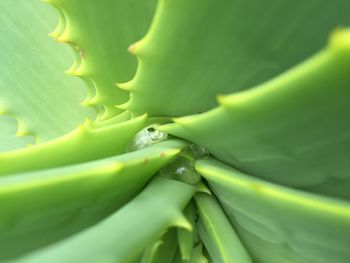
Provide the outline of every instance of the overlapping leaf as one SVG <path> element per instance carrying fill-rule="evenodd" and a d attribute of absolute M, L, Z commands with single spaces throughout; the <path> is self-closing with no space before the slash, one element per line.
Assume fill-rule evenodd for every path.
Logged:
<path fill-rule="evenodd" d="M 33 144 L 35 139 L 30 136 L 22 137 L 15 136 L 18 127 L 15 118 L 14 118 L 10 116 L 2 115 L 4 116 L 0 116 L 0 152 L 2 152 L 16 149 L 21 148 L 29 144 Z"/>
<path fill-rule="evenodd" d="M 181 116 L 206 111 L 215 106 L 215 97 L 220 93 L 228 93 L 250 88 L 277 75 L 306 58 L 322 47 L 330 31 L 341 25 L 350 25 L 350 18 L 346 10 L 350 10 L 350 2 L 346 0 L 328 1 L 304 1 L 274 0 L 263 1 L 257 0 L 245 1 L 221 0 L 217 1 L 207 0 L 159 0 L 155 17 L 151 27 L 145 38 L 133 45 L 131 50 L 139 59 L 138 71 L 134 79 L 121 87 L 131 91 L 131 99 L 123 107 L 130 110 L 136 115 L 147 112 L 151 116 Z"/>
<path fill-rule="evenodd" d="M 156 178 L 131 202 L 120 208 L 140 191 L 155 172 L 175 157 L 187 145 L 177 140 L 164 142 L 143 150 L 120 156 L 137 131 L 151 123 L 169 121 L 159 117 L 198 113 L 213 107 L 215 94 L 248 89 L 276 75 L 305 58 L 321 46 L 328 32 L 338 25 L 350 23 L 348 14 L 349 2 L 345 0 L 329 2 L 315 1 L 296 4 L 292 1 L 280 0 L 259 1 L 159 0 L 157 12 L 150 30 L 146 37 L 128 48 L 139 59 L 138 72 L 133 80 L 115 87 L 113 83 L 127 81 L 135 73 L 136 59 L 126 53 L 127 47 L 145 33 L 153 13 L 154 1 L 125 1 L 45 0 L 57 8 L 61 19 L 52 36 L 71 45 L 75 58 L 69 73 L 81 77 L 90 89 L 86 103 L 99 111 L 99 122 L 87 121 L 76 130 L 56 140 L 23 150 L 0 154 L 0 205 L 4 214 L 0 219 L 0 260 L 32 252 L 14 261 L 19 263 L 62 262 L 199 263 L 212 262 L 323 263 L 333 262 L 344 263 L 349 258 L 350 208 L 346 202 L 296 191 L 254 178 L 214 160 L 199 160 L 195 167 L 206 179 L 223 206 L 224 212 L 214 198 L 201 193 L 195 196 L 196 208 L 189 201 L 199 187 L 168 179 Z M 220 99 L 221 106 L 202 115 L 176 120 L 176 124 L 164 126 L 164 130 L 207 147 L 215 156 L 240 169 L 272 181 L 321 193 L 349 198 L 348 154 L 350 148 L 348 112 L 350 53 L 350 31 L 338 31 L 328 48 L 304 64 L 259 87 Z M 15 89 L 22 91 L 12 107 L 9 100 L 0 100 L 4 112 L 18 115 L 21 133 L 37 133 L 39 138 L 52 138 L 65 131 L 57 123 L 70 127 L 71 123 L 77 123 L 86 112 L 72 112 L 69 89 L 56 98 L 54 92 L 42 93 L 61 86 L 51 74 L 56 68 L 49 63 L 51 59 L 60 66 L 67 62 L 67 56 L 57 52 L 53 59 L 53 48 L 38 38 L 41 55 L 34 50 L 26 53 L 33 44 L 32 38 L 21 39 L 24 33 L 6 26 L 5 32 L 20 44 L 24 57 L 5 54 L 7 49 L 13 52 L 17 48 L 3 41 L 5 61 L 31 62 L 34 67 L 28 69 L 7 67 L 0 74 L 0 82 L 12 83 L 15 72 L 24 72 Z M 28 4 L 3 17 L 8 26 L 20 15 L 30 14 L 16 27 L 24 27 L 35 16 L 39 23 L 35 30 L 46 31 L 49 11 Z M 36 60 L 47 65 L 48 74 L 37 71 Z M 123 112 L 114 105 L 127 101 L 128 91 L 132 91 L 130 101 L 122 106 Z M 12 8 L 19 3 L 6 0 L 0 6 Z M 28 79 L 29 90 L 21 86 L 25 76 L 34 75 Z M 129 118 L 147 112 L 153 117 Z M 71 100 L 82 99 L 83 88 Z M 22 111 L 28 105 L 29 113 L 17 114 L 17 108 Z M 3 89 L 13 97 L 12 86 Z M 45 101 L 41 105 L 34 97 Z"/>
<path fill-rule="evenodd" d="M 251 256 L 254 262 L 269 263 L 288 263 L 292 262 L 309 263 L 327 263 L 331 262 L 346 263 L 350 255 L 349 247 L 350 241 L 350 206 L 347 202 L 294 190 L 263 181 L 240 172 L 215 160 L 202 160 L 197 162 L 196 168 L 208 181 L 209 185 L 224 207 L 226 212 Z"/>
<path fill-rule="evenodd" d="M 219 98 L 220 106 L 204 114 L 176 119 L 176 124 L 170 124 L 163 129 L 168 132 L 206 147 L 214 156 L 235 167 L 250 174 L 283 184 L 339 197 L 350 198 L 350 178 L 349 174 L 350 164 L 348 157 L 350 153 L 350 121 L 348 117 L 350 113 L 349 99 L 350 95 L 350 30 L 339 30 L 334 33 L 327 48 L 297 67 L 274 79 L 250 90 Z"/>
<path fill-rule="evenodd" d="M 0 153 L 0 175 L 6 175 L 21 172 L 45 169 L 55 167 L 90 161 L 124 153 L 127 145 L 132 139 L 135 134 L 146 125 L 146 116 L 142 116 L 129 121 L 103 127 L 94 127 L 94 123 L 86 122 L 75 130 L 55 140 L 35 146 L 10 152 Z"/>
<path fill-rule="evenodd" d="M 158 170 L 162 166 L 166 164 L 180 152 L 184 144 L 176 141 L 169 141 L 155 145 L 143 150 L 110 158 L 78 165 L 66 166 L 42 171 L 17 174 L 10 177 L 0 177 L 0 204 L 1 208 L 0 229 L 0 260 L 28 252 L 73 234 L 97 222 L 117 209 L 132 198 Z"/>
<path fill-rule="evenodd" d="M 198 226 L 198 232 L 213 262 L 223 263 L 230 262 L 251 263 L 253 262 L 241 242 L 222 210 L 215 199 L 205 194 L 199 194 L 194 197 L 198 208 L 199 219 Z"/>
<path fill-rule="evenodd" d="M 70 263 L 83 262 L 89 263 L 104 262 L 135 262 L 141 253 L 151 242 L 155 240 L 168 228 L 174 226 L 179 227 L 190 228 L 191 226 L 185 219 L 182 214 L 182 210 L 186 205 L 194 193 L 196 188 L 192 186 L 177 181 L 165 179 L 159 179 L 152 182 L 134 199 L 114 214 L 95 226 L 69 239 L 63 241 L 57 244 L 27 256 L 14 262 L 21 263 L 62 262 Z"/>
<path fill-rule="evenodd" d="M 147 248 L 143 254 L 142 259 L 138 262 L 143 263 L 172 263 L 174 259 L 178 246 L 177 238 L 176 233 L 176 229 L 173 228 L 168 230 L 163 234 L 161 238 L 160 238 L 154 242 Z"/>
<path fill-rule="evenodd" d="M 109 118 L 117 114 L 122 111 L 114 106 L 124 102 L 128 99 L 128 93 L 114 86 L 116 82 L 123 82 L 131 79 L 135 72 L 136 66 L 136 59 L 127 52 L 129 45 L 142 37 L 145 33 L 148 27 L 153 14 L 155 4 L 155 0 L 145 1 L 100 0 L 98 1 L 74 0 L 45 0 L 60 10 L 61 18 L 61 22 L 55 31 L 52 35 L 59 41 L 65 42 L 71 45 L 75 51 L 76 55 L 76 60 L 69 72 L 71 74 L 82 77 L 91 88 L 90 94 L 84 105 L 91 105 L 98 109 L 101 119 Z"/>
<path fill-rule="evenodd" d="M 56 22 L 57 14 L 51 7 L 36 0 L 2 0 L 0 4 L 1 13 L 0 20 L 0 98 L 0 112 L 9 114 L 18 120 L 18 135 L 33 135 L 37 141 L 45 141 L 59 136 L 73 129 L 87 116 L 93 116 L 92 112 L 79 106 L 86 93 L 85 89 L 79 80 L 64 75 L 63 71 L 68 67 L 71 62 L 72 55 L 67 47 L 59 44 L 47 36 Z"/>

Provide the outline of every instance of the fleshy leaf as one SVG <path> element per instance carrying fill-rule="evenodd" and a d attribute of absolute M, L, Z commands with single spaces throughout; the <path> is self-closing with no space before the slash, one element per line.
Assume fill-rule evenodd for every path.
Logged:
<path fill-rule="evenodd" d="M 184 227 L 191 227 L 182 215 L 182 210 L 189 201 L 195 191 L 195 187 L 177 181 L 165 179 L 158 179 L 151 182 L 139 195 L 126 205 L 115 213 L 100 223 L 68 239 L 17 260 L 16 263 L 39 263 L 43 262 L 72 263 L 83 262 L 87 263 L 106 262 L 129 262 L 135 259 L 151 242 L 155 240 L 168 228 L 173 226 Z"/>
<path fill-rule="evenodd" d="M 257 178 L 247 175 L 217 161 L 213 160 L 201 160 L 196 162 L 196 169 L 208 182 L 210 187 L 221 202 L 231 222 L 235 227 L 240 238 L 255 262 L 268 263 L 288 263 L 292 262 L 309 263 L 327 263 L 331 262 L 346 263 L 350 256 L 349 246 L 350 242 L 350 206 L 348 202 L 340 200 L 303 192 L 263 181 Z"/>
<path fill-rule="evenodd" d="M 253 262 L 231 225 L 228 219 L 215 199 L 206 194 L 196 194 L 195 199 L 199 214 L 198 229 L 199 234 L 209 254 L 212 261 L 218 263 L 234 262 L 245 263 L 251 263 Z"/>
<path fill-rule="evenodd" d="M 180 228 L 177 230 L 179 247 L 180 252 L 182 260 L 188 261 L 190 260 L 192 256 L 192 252 L 195 245 L 198 241 L 197 230 L 195 224 L 196 216 L 197 216 L 195 207 L 192 201 L 184 210 L 184 214 L 188 221 L 192 226 L 192 230 L 190 232 L 186 229 Z"/>
<path fill-rule="evenodd" d="M 21 148 L 29 144 L 33 144 L 35 139 L 30 136 L 20 137 L 18 137 L 14 135 L 16 133 L 17 127 L 17 123 L 16 121 L 13 117 L 9 116 L 4 115 L 0 116 L 0 152 L 3 152 Z"/>
<path fill-rule="evenodd" d="M 123 82 L 132 78 L 136 69 L 136 59 L 128 53 L 128 48 L 130 44 L 138 40 L 145 34 L 153 15 L 155 3 L 155 0 L 145 1 L 131 0 L 127 1 L 119 0 L 101 0 L 97 1 L 75 0 L 45 0 L 60 11 L 61 17 L 61 21 L 52 35 L 59 41 L 67 43 L 71 45 L 75 51 L 76 55 L 76 59 L 68 73 L 83 78 L 91 88 L 90 93 L 84 104 L 92 106 L 98 109 L 102 104 L 103 111 L 99 110 L 100 116 L 103 119 L 111 117 L 122 111 L 114 107 L 116 104 L 120 104 L 126 101 L 129 93 L 115 86 L 115 82 Z"/>
<path fill-rule="evenodd" d="M 4 175 L 21 172 L 44 169 L 65 165 L 94 160 L 120 154 L 126 152 L 126 147 L 136 133 L 146 125 L 146 115 L 132 120 L 100 128 L 94 128 L 90 126 L 94 123 L 87 122 L 79 127 L 75 130 L 57 139 L 38 145 L 4 153 L 0 153 L 0 175 Z"/>
<path fill-rule="evenodd" d="M 87 116 L 93 117 L 92 111 L 79 106 L 86 92 L 82 82 L 69 76 L 65 76 L 63 72 L 70 63 L 72 56 L 68 48 L 57 43 L 47 35 L 56 22 L 57 13 L 52 8 L 36 0 L 1 0 L 0 7 L 1 11 L 0 22 L 1 26 L 0 39 L 0 55 L 1 59 L 0 68 L 0 112 L 14 116 L 18 121 L 17 135 L 33 135 L 37 141 L 45 141 L 57 137 L 74 129 Z"/>
<path fill-rule="evenodd" d="M 75 233 L 95 223 L 110 214 L 123 205 L 138 193 L 145 184 L 156 171 L 175 157 L 181 150 L 183 144 L 176 141 L 167 141 L 136 152 L 97 161 L 36 172 L 17 174 L 13 176 L 0 178 L 0 203 L 2 214 L 0 218 L 0 260 L 26 253 Z"/>
<path fill-rule="evenodd" d="M 175 263 L 206 263 L 210 262 L 203 253 L 203 246 L 200 242 L 198 245 L 193 248 L 191 254 L 191 258 L 188 260 L 186 260 L 182 259 L 182 256 L 180 251 L 178 249 L 178 252 L 174 261 L 172 262 Z"/>
<path fill-rule="evenodd" d="M 178 245 L 176 234 L 176 229 L 170 229 L 163 234 L 161 238 L 153 243 L 150 247 L 146 249 L 140 262 L 141 263 L 172 263 L 176 253 Z"/>
<path fill-rule="evenodd" d="M 218 98 L 221 106 L 201 115 L 175 119 L 176 124 L 170 124 L 162 128 L 172 134 L 186 139 L 205 147 L 216 157 L 246 173 L 266 179 L 277 183 L 344 198 L 350 198 L 350 178 L 349 173 L 350 137 L 349 133 L 350 127 L 350 105 L 349 101 L 350 93 L 350 30 L 337 30 L 331 37 L 329 46 L 310 59 L 280 76 L 255 88 L 228 96 Z"/>
<path fill-rule="evenodd" d="M 206 111 L 215 106 L 215 96 L 220 93 L 228 93 L 250 88 L 277 75 L 306 58 L 321 48 L 331 30 L 340 25 L 350 25 L 350 17 L 348 13 L 350 2 L 346 0 L 331 1 L 302 1 L 297 4 L 293 1 L 270 0 L 266 1 L 256 0 L 240 0 L 236 1 L 226 0 L 215 1 L 209 0 L 159 0 L 155 17 L 151 27 L 145 38 L 133 45 L 131 50 L 139 59 L 137 74 L 133 80 L 123 85 L 124 88 L 131 91 L 130 101 L 122 106 L 137 115 L 147 112 L 151 116 L 181 116 Z"/>

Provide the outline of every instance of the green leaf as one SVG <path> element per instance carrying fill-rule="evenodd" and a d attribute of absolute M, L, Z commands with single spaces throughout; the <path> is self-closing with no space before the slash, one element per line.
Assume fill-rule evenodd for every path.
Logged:
<path fill-rule="evenodd" d="M 153 241 L 155 240 L 167 229 L 174 226 L 181 227 L 190 228 L 190 226 L 183 216 L 182 211 L 191 198 L 195 191 L 195 187 L 177 181 L 165 179 L 158 179 L 152 181 L 138 196 L 114 214 L 95 226 L 57 244 L 24 257 L 14 262 L 17 263 L 39 263 L 44 262 L 71 263 L 84 262 L 88 263 L 105 262 L 129 262 L 138 257 L 141 252 Z"/>
<path fill-rule="evenodd" d="M 138 40 L 145 34 L 152 17 L 155 4 L 154 0 L 146 1 L 128 0 L 130 1 L 116 0 L 101 0 L 97 1 L 75 0 L 45 0 L 60 11 L 61 17 L 61 21 L 55 31 L 52 35 L 59 41 L 67 43 L 71 45 L 75 51 L 76 55 L 76 60 L 72 67 L 68 72 L 73 75 L 81 77 L 86 81 L 91 88 L 89 96 L 84 104 L 100 109 L 98 106 L 103 106 L 103 111 L 99 110 L 100 116 L 103 119 L 108 118 L 117 114 L 122 110 L 115 108 L 116 104 L 124 103 L 128 97 L 128 92 L 117 88 L 115 82 L 123 82 L 132 78 L 136 69 L 136 59 L 127 52 L 129 45 Z"/>
<path fill-rule="evenodd" d="M 215 199 L 207 194 L 201 194 L 196 194 L 194 198 L 198 209 L 199 216 L 198 227 L 198 231 L 202 241 L 204 244 L 209 254 L 212 261 L 216 263 L 236 262 L 243 263 L 252 263 L 251 259 L 231 225 L 228 219 Z"/>
<path fill-rule="evenodd" d="M 13 117 L 4 115 L 0 117 L 0 152 L 2 152 L 16 149 L 21 148 L 27 145 L 35 143 L 34 142 L 34 138 L 30 137 L 32 136 L 18 137 L 13 135 L 16 133 L 17 127 L 17 123 L 16 121 Z"/>
<path fill-rule="evenodd" d="M 176 229 L 169 229 L 163 234 L 161 238 L 155 241 L 150 247 L 146 249 L 140 262 L 141 263 L 172 263 L 176 252 L 178 247 L 178 245 L 176 233 Z"/>
<path fill-rule="evenodd" d="M 4 175 L 21 172 L 44 169 L 94 160 L 120 154 L 125 152 L 127 144 L 131 141 L 135 134 L 146 125 L 146 116 L 142 116 L 129 121 L 119 123 L 105 127 L 97 128 L 93 127 L 94 123 L 86 122 L 75 130 L 59 138 L 46 143 L 14 151 L 4 153 L 0 153 L 0 175 Z"/>
<path fill-rule="evenodd" d="M 228 93 L 250 88 L 277 75 L 311 55 L 323 46 L 329 32 L 339 25 L 350 25 L 350 17 L 347 11 L 350 7 L 349 0 L 325 1 L 302 1 L 272 0 L 265 1 L 257 0 L 222 0 L 218 1 L 206 0 L 159 0 L 155 17 L 151 27 L 145 38 L 133 46 L 132 51 L 139 60 L 139 66 L 135 78 L 122 86 L 131 92 L 131 99 L 122 107 L 132 111 L 136 115 L 146 112 L 151 116 L 181 116 L 205 111 L 215 106 L 215 96 L 219 93 Z"/>
<path fill-rule="evenodd" d="M 192 226 L 192 231 L 188 231 L 187 229 L 179 228 L 177 231 L 179 247 L 180 252 L 182 260 L 188 261 L 190 260 L 192 255 L 193 249 L 195 245 L 198 241 L 197 230 L 195 224 L 195 222 L 196 214 L 194 205 L 192 201 L 185 209 L 184 212 L 185 217 Z"/>
<path fill-rule="evenodd" d="M 145 184 L 156 171 L 175 157 L 181 150 L 183 144 L 176 141 L 167 141 L 136 152 L 97 161 L 36 172 L 18 174 L 13 176 L 0 178 L 0 203 L 2 214 L 0 218 L 0 260 L 20 255 L 64 238 L 90 226 L 110 214 L 123 205 L 138 193 Z"/>
<path fill-rule="evenodd" d="M 200 244 L 193 248 L 191 254 L 191 258 L 188 260 L 183 260 L 182 257 L 181 253 L 178 249 L 178 252 L 174 261 L 172 262 L 175 263 L 208 263 L 208 260 L 205 255 L 204 257 L 203 250 L 203 246 L 200 242 Z"/>
<path fill-rule="evenodd" d="M 18 121 L 18 135 L 33 135 L 37 142 L 45 141 L 59 136 L 72 130 L 87 116 L 93 116 L 92 111 L 78 105 L 85 95 L 86 91 L 81 81 L 64 75 L 63 71 L 68 67 L 72 56 L 68 48 L 57 43 L 47 35 L 56 21 L 55 11 L 50 7 L 36 0 L 1 0 L 0 5 L 1 14 L 0 19 L 1 28 L 0 37 L 0 55 L 1 59 L 0 68 L 0 112 L 14 116 Z"/>
<path fill-rule="evenodd" d="M 255 262 L 270 263 L 288 263 L 292 262 L 305 263 L 327 263 L 331 262 L 346 263 L 350 256 L 349 246 L 350 242 L 350 204 L 344 201 L 303 192 L 263 181 L 238 171 L 215 160 L 201 160 L 196 162 L 196 169 L 208 182 L 210 187 L 221 202 L 232 224 Z"/>
<path fill-rule="evenodd" d="M 278 77 L 255 88 L 228 96 L 218 98 L 221 106 L 201 115 L 175 119 L 176 124 L 171 124 L 162 128 L 167 132 L 206 147 L 214 156 L 246 173 L 285 185 L 344 198 L 350 198 L 350 178 L 349 174 L 350 164 L 348 157 L 350 153 L 350 138 L 349 134 L 350 124 L 350 106 L 349 102 L 350 92 L 350 30 L 338 30 L 333 34 L 328 47 L 300 65 L 290 70 Z"/>

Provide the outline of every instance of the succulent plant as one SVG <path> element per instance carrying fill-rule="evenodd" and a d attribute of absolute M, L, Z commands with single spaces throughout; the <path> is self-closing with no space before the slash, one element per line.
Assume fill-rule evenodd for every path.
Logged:
<path fill-rule="evenodd" d="M 235 0 L 144 0 L 47 0 L 43 3 L 36 0 L 2 0 L 0 4 L 0 110 L 3 115 L 0 120 L 0 262 L 33 263 L 137 263 L 217 262 L 224 263 L 347 263 L 350 257 L 350 102 L 350 30 L 349 1 Z M 56 23 L 56 29 L 47 36 Z"/>

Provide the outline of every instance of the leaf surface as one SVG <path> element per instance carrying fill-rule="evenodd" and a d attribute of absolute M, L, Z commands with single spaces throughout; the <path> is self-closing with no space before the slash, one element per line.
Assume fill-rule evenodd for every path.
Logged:
<path fill-rule="evenodd" d="M 203 245 L 204 244 L 200 243 L 198 245 L 193 248 L 191 254 L 191 258 L 188 260 L 183 260 L 182 257 L 181 253 L 178 249 L 178 254 L 177 252 L 176 257 L 173 262 L 174 263 L 206 263 L 210 262 L 203 253 Z"/>
<path fill-rule="evenodd" d="M 151 246 L 147 248 L 143 254 L 142 261 L 141 259 L 140 263 L 172 263 L 175 256 L 176 250 L 177 252 L 178 245 L 176 233 L 176 229 L 169 229 L 163 234 L 161 238 L 155 241 Z"/>
<path fill-rule="evenodd" d="M 16 119 L 10 116 L 3 115 L 1 116 L 0 117 L 0 152 L 3 152 L 12 150 L 24 147 L 29 144 L 33 144 L 34 142 L 34 138 L 30 136 L 21 137 L 15 136 L 15 135 L 17 128 L 17 124 Z"/>
<path fill-rule="evenodd" d="M 300 65 L 272 80 L 249 90 L 219 98 L 220 106 L 204 114 L 175 119 L 176 124 L 170 124 L 162 129 L 172 134 L 181 137 L 205 147 L 216 157 L 246 173 L 285 185 L 344 198 L 350 198 L 350 178 L 349 174 L 350 164 L 348 157 L 350 153 L 350 138 L 349 134 L 350 126 L 350 106 L 349 102 L 350 92 L 350 30 L 339 30 L 334 33 L 330 40 L 328 47 Z"/>
<path fill-rule="evenodd" d="M 98 109 L 100 119 L 105 119 L 114 116 L 122 111 L 114 106 L 120 104 L 126 101 L 129 93 L 114 86 L 116 82 L 123 82 L 132 78 L 135 73 L 136 67 L 136 59 L 128 53 L 128 49 L 129 45 L 138 40 L 145 34 L 153 15 L 155 0 L 141 1 L 133 0 L 129 1 L 117 0 L 103 0 L 95 1 L 77 0 L 73 1 L 69 0 L 46 0 L 60 11 L 61 17 L 61 21 L 52 35 L 59 41 L 67 43 L 71 45 L 75 51 L 76 55 L 76 59 L 68 73 L 83 78 L 91 88 L 90 93 L 84 105 L 91 105 Z"/>
<path fill-rule="evenodd" d="M 103 262 L 129 262 L 135 259 L 151 242 L 155 240 L 168 228 L 173 226 L 186 227 L 191 227 L 182 215 L 182 210 L 190 200 L 195 191 L 195 187 L 178 181 L 163 179 L 159 179 L 152 182 L 134 199 L 118 211 L 97 225 L 71 238 L 52 246 L 34 253 L 14 262 L 21 263 L 61 262 L 71 263 L 82 262 L 90 263 Z"/>
<path fill-rule="evenodd" d="M 167 141 L 136 152 L 87 163 L 61 167 L 42 171 L 19 174 L 9 177 L 0 177 L 0 203 L 2 214 L 0 221 L 0 260 L 26 253 L 76 233 L 96 223 L 116 210 L 136 195 L 151 177 L 164 165 L 174 158 L 181 150 L 183 144 L 176 141 Z"/>
<path fill-rule="evenodd" d="M 131 141 L 135 134 L 146 125 L 146 115 L 132 120 L 99 128 L 92 127 L 95 123 L 86 122 L 75 130 L 57 139 L 38 145 L 0 154 L 0 175 L 4 175 L 28 171 L 44 169 L 94 160 L 120 154 L 125 153 L 127 144 Z"/>
<path fill-rule="evenodd" d="M 36 0 L 1 0 L 0 5 L 1 12 L 0 19 L 1 28 L 0 33 L 0 56 L 1 60 L 0 67 L 0 112 L 14 116 L 18 122 L 17 135 L 33 135 L 37 142 L 46 141 L 57 137 L 72 130 L 87 116 L 94 117 L 93 112 L 78 105 L 85 95 L 86 91 L 81 81 L 64 75 L 63 71 L 68 67 L 72 57 L 70 50 L 65 46 L 60 45 L 47 36 L 55 23 L 57 15 L 52 8 Z"/>
<path fill-rule="evenodd" d="M 207 194 L 196 194 L 194 199 L 195 199 L 199 215 L 199 220 L 197 224 L 199 234 L 210 256 L 211 260 L 215 263 L 237 262 L 242 263 L 252 263 L 252 260 L 226 217 L 220 206 L 215 199 Z"/>
<path fill-rule="evenodd" d="M 257 0 L 245 1 L 221 0 L 217 1 L 207 0 L 159 0 L 154 20 L 145 38 L 133 45 L 131 51 L 139 60 L 139 66 L 134 79 L 121 86 L 131 92 L 130 101 L 122 106 L 137 115 L 147 112 L 151 116 L 181 116 L 205 111 L 214 107 L 216 94 L 230 93 L 250 88 L 275 76 L 303 60 L 321 48 L 331 30 L 341 25 L 350 25 L 350 18 L 347 11 L 350 7 L 350 2 L 346 0 L 328 1 L 304 1 L 274 0 L 263 1 Z"/>
<path fill-rule="evenodd" d="M 196 169 L 208 182 L 210 187 L 223 206 L 231 222 L 235 226 L 241 239 L 255 262 L 268 263 L 288 263 L 292 262 L 309 263 L 327 263 L 331 262 L 346 263 L 350 255 L 349 247 L 350 241 L 350 207 L 348 202 L 300 191 L 270 183 L 245 174 L 215 160 L 197 160 Z"/>

